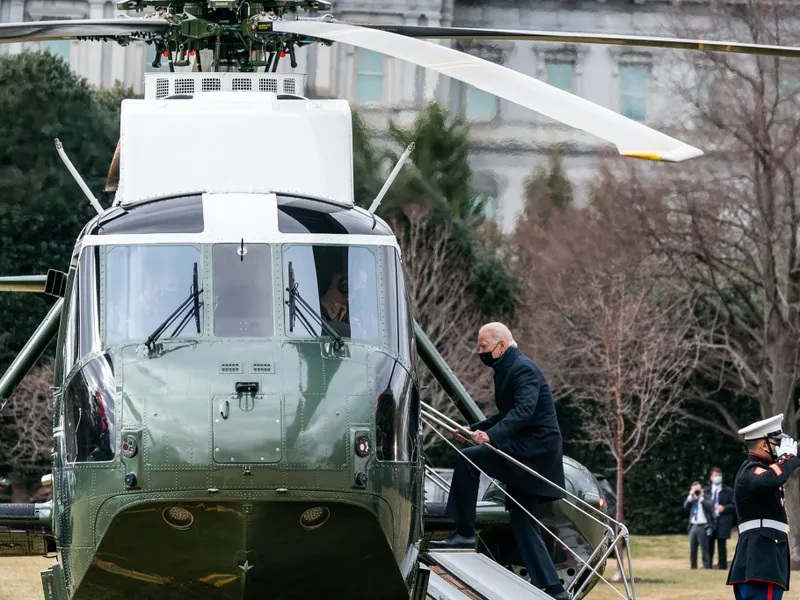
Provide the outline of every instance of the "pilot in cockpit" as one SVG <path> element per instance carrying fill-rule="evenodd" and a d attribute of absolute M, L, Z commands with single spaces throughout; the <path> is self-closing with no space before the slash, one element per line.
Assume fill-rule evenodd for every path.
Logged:
<path fill-rule="evenodd" d="M 368 274 L 365 268 L 357 268 L 352 278 L 340 272 L 334 272 L 327 290 L 320 300 L 321 315 L 338 331 L 347 337 L 353 336 L 360 337 L 372 337 L 367 333 L 376 331 L 377 325 L 377 316 L 371 308 L 375 301 L 370 301 L 365 295 L 368 284 Z"/>
<path fill-rule="evenodd" d="M 349 282 L 346 274 L 339 272 L 335 272 L 332 276 L 327 290 L 320 300 L 320 306 L 322 317 L 328 321 L 349 322 L 349 304 L 348 300 L 349 288 Z"/>

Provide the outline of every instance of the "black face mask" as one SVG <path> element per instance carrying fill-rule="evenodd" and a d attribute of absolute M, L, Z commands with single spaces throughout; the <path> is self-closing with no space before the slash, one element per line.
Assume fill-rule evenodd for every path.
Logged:
<path fill-rule="evenodd" d="M 481 353 L 478 355 L 482 363 L 487 366 L 491 367 L 496 360 L 492 355 L 493 351 L 496 349 L 500 342 L 498 342 L 494 348 L 490 351 Z"/>
<path fill-rule="evenodd" d="M 780 459 L 777 454 L 777 449 L 779 444 L 771 442 L 770 440 L 767 440 L 766 443 L 772 462 L 776 462 Z"/>

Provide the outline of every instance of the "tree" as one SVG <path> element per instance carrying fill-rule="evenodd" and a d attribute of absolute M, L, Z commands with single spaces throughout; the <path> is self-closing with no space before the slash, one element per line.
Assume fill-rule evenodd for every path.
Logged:
<path fill-rule="evenodd" d="M 38 473 L 49 465 L 53 445 L 52 434 L 53 399 L 52 395 L 53 371 L 53 360 L 48 360 L 41 365 L 34 368 L 23 380 L 18 388 L 9 400 L 0 416 L 0 424 L 6 434 L 10 434 L 11 442 L 0 446 L 0 471 L 27 473 Z"/>
<path fill-rule="evenodd" d="M 538 167 L 524 181 L 525 202 L 523 212 L 518 220 L 517 227 L 524 229 L 527 223 L 534 223 L 542 227 L 546 226 L 554 210 L 562 213 L 573 204 L 573 195 L 572 186 L 564 170 L 561 146 L 556 145 L 550 150 L 549 159 L 549 169 Z"/>
<path fill-rule="evenodd" d="M 471 395 L 489 397 L 488 390 L 480 384 L 481 366 L 475 355 L 475 339 L 482 322 L 471 295 L 464 292 L 469 286 L 471 276 L 464 257 L 459 255 L 453 244 L 448 230 L 431 223 L 429 211 L 411 205 L 406 210 L 408 222 L 406 227 L 394 226 L 402 232 L 399 242 L 403 253 L 404 275 L 416 316 L 426 334 Z M 457 411 L 427 369 L 423 369 L 420 378 L 420 385 L 428 390 L 426 399 L 435 408 L 458 420 Z M 439 439 L 427 428 L 424 433 L 424 441 L 426 445 Z"/>
<path fill-rule="evenodd" d="M 707 158 L 655 176 L 646 169 L 634 170 L 619 190 L 641 214 L 657 251 L 671 259 L 670 269 L 679 274 L 686 286 L 700 291 L 699 324 L 703 337 L 702 374 L 716 381 L 718 388 L 759 399 L 762 417 L 784 413 L 784 431 L 797 438 L 800 330 L 800 215 L 797 192 L 800 181 L 800 114 L 797 110 L 799 64 L 781 58 L 712 54 L 684 64 L 714 84 L 704 88 L 703 95 L 711 101 L 698 101 L 691 132 L 693 142 L 707 150 Z M 795 23 L 793 7 L 776 1 L 760 2 L 749 0 L 734 13 L 721 6 L 713 21 L 713 29 L 703 31 L 704 37 L 785 44 L 798 40 L 797 32 L 789 29 Z M 790 546 L 794 568 L 800 567 L 800 485 L 796 480 L 786 485 L 786 504 L 790 525 Z M 720 428 L 734 434 L 739 425 L 722 404 L 706 398 L 702 418 L 720 423 Z M 683 73 L 670 85 L 688 101 L 697 98 L 694 73 Z M 692 37 L 691 18 L 678 23 L 682 37 Z"/>
<path fill-rule="evenodd" d="M 464 258 L 471 275 L 467 290 L 471 295 L 480 313 L 485 319 L 513 321 L 519 293 L 518 284 L 505 257 L 496 246 L 484 243 L 485 234 L 491 227 L 486 218 L 486 198 L 473 186 L 471 169 L 468 161 L 470 148 L 469 125 L 462 116 L 451 117 L 446 109 L 433 101 L 422 111 L 412 126 L 405 129 L 390 122 L 390 134 L 401 151 L 411 143 L 415 142 L 415 149 L 411 156 L 411 168 L 403 171 L 395 184 L 398 193 L 389 201 L 396 210 L 412 203 L 426 207 L 432 220 L 450 231 L 452 248 Z M 400 152 L 386 155 L 394 165 Z"/>
<path fill-rule="evenodd" d="M 6 142 L 0 148 L 0 275 L 44 274 L 50 268 L 66 271 L 77 234 L 95 213 L 57 154 L 53 138 L 60 138 L 74 164 L 92 190 L 100 195 L 119 134 L 119 100 L 132 94 L 118 86 L 110 90 L 95 90 L 72 72 L 64 61 L 47 53 L 23 53 L 11 56 L 0 56 L 0 138 Z M 39 476 L 49 462 L 52 409 L 49 387 L 52 383 L 52 363 L 46 362 L 27 376 L 0 416 L 0 472 L 12 474 L 15 485 L 14 500 L 27 501 L 24 483 L 27 477 Z M 52 300 L 41 294 L 0 294 L 0 372 L 4 371 L 47 312 Z"/>
<path fill-rule="evenodd" d="M 48 268 L 66 270 L 75 239 L 84 225 L 95 213 L 57 154 L 53 138 L 60 138 L 74 164 L 92 190 L 100 194 L 118 137 L 119 125 L 117 113 L 110 114 L 108 96 L 100 100 L 84 79 L 78 78 L 64 61 L 47 53 L 25 53 L 0 57 L 0 139 L 5 141 L 0 147 L 0 227 L 0 273 L 7 275 L 45 274 Z M 0 331 L 8 334 L 8 350 L 18 352 L 52 304 L 53 300 L 41 295 L 0 294 Z M 0 365 L 3 370 L 10 362 L 7 358 Z"/>
<path fill-rule="evenodd" d="M 382 170 L 382 160 L 378 153 L 371 143 L 369 130 L 361 117 L 356 111 L 352 109 L 353 137 L 353 151 L 354 195 L 356 204 L 364 208 L 368 208 L 381 189 L 383 182 L 380 178 Z"/>
<path fill-rule="evenodd" d="M 691 337 L 692 312 L 672 289 L 654 277 L 659 263 L 636 238 L 635 223 L 615 201 L 599 195 L 590 209 L 570 210 L 550 221 L 548 230 L 541 235 L 539 259 L 531 266 L 529 286 L 535 299 L 524 322 L 521 339 L 533 347 L 551 375 L 556 396 L 567 399 L 581 417 L 582 443 L 605 449 L 613 458 L 616 470 L 617 520 L 624 521 L 624 477 L 680 419 L 679 405 L 694 362 L 694 344 Z"/>
<path fill-rule="evenodd" d="M 573 209 L 572 186 L 563 168 L 561 148 L 557 145 L 550 149 L 549 168 L 538 167 L 525 179 L 524 186 L 525 196 L 523 210 L 516 221 L 514 231 L 511 237 L 511 257 L 515 271 L 523 285 L 527 284 L 526 292 L 532 302 L 536 301 L 531 287 L 536 282 L 527 275 L 534 269 L 540 253 L 546 251 L 547 243 L 547 228 L 552 215 L 561 215 Z"/>
<path fill-rule="evenodd" d="M 471 169 L 468 160 L 470 148 L 469 125 L 462 116 L 451 117 L 446 109 L 433 101 L 424 108 L 411 127 L 403 128 L 390 121 L 389 132 L 394 141 L 403 149 L 413 142 L 415 148 L 410 158 L 411 168 L 403 172 L 403 182 L 399 189 L 403 189 L 404 195 L 398 198 L 403 203 L 423 199 L 427 202 L 442 203 L 455 221 L 474 226 L 480 224 L 484 219 L 485 209 L 482 197 L 473 186 Z"/>

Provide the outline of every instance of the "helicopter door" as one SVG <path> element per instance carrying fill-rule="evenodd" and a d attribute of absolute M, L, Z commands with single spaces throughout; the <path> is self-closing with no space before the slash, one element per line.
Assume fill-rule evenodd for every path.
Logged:
<path fill-rule="evenodd" d="M 215 462 L 223 464 L 235 464 L 239 463 L 266 464 L 280 462 L 282 455 L 282 404 L 280 396 L 274 395 L 243 393 L 215 397 L 212 402 L 214 457 Z"/>

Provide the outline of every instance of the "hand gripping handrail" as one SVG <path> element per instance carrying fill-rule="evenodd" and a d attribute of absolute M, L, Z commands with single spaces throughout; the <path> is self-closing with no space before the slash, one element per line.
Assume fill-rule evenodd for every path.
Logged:
<path fill-rule="evenodd" d="M 569 592 L 580 579 L 581 575 L 588 569 L 611 588 L 618 595 L 625 600 L 632 600 L 636 598 L 630 549 L 628 541 L 629 535 L 626 527 L 573 494 L 550 481 L 526 465 L 488 443 L 484 445 L 529 473 L 546 482 L 587 507 L 619 527 L 616 534 L 608 523 L 604 523 L 573 503 L 574 508 L 607 529 L 603 540 L 611 540 L 610 545 L 596 564 L 602 564 L 613 551 L 620 568 L 627 598 L 623 595 L 590 564 L 595 558 L 603 545 L 602 541 L 586 561 L 582 558 L 552 532 L 494 480 L 476 465 L 457 447 L 434 427 L 433 422 L 451 433 L 463 433 L 471 443 L 471 430 L 459 424 L 446 415 L 423 402 L 422 407 L 423 422 L 478 470 L 497 485 L 499 490 L 516 504 L 569 552 L 583 565 L 568 588 Z M 631 583 L 629 588 L 618 546 L 620 539 L 625 539 Z M 571 594 L 573 598 L 578 596 L 589 583 L 589 578 L 586 578 L 578 590 Z M 439 419 L 435 415 L 452 424 L 452 426 Z"/>

